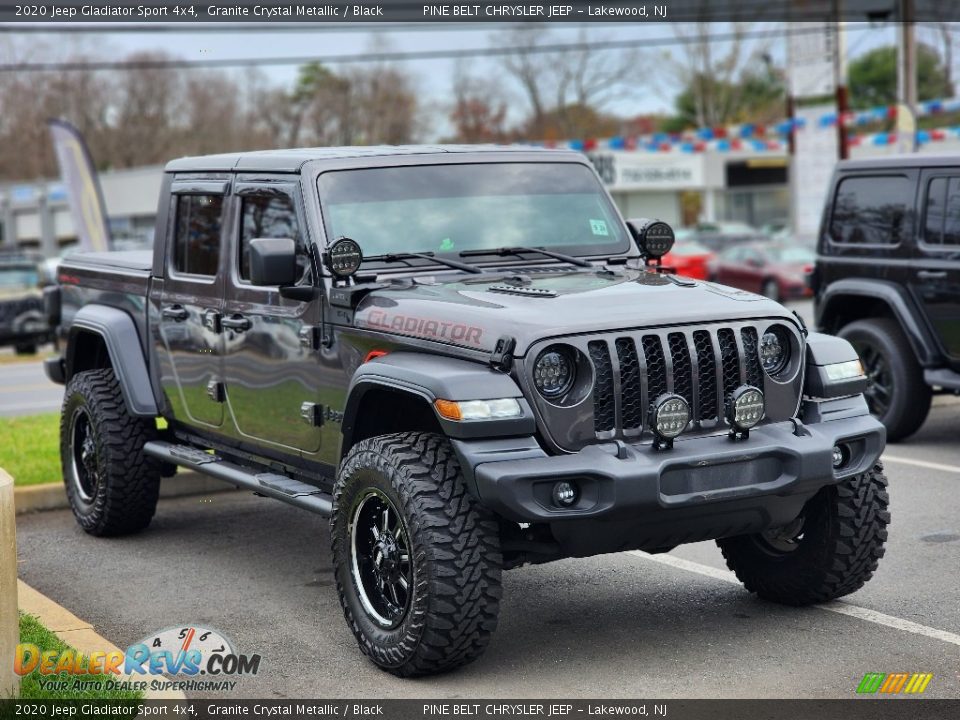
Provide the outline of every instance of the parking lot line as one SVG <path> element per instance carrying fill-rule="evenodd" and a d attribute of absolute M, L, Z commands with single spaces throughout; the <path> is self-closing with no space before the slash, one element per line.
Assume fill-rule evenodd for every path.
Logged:
<path fill-rule="evenodd" d="M 960 474 L 960 466 L 943 464 L 927 461 L 884 454 L 881 459 L 885 462 L 890 462 L 903 464 L 946 472 Z"/>
<path fill-rule="evenodd" d="M 855 618 L 876 624 L 960 646 L 960 635 L 868 609 L 840 600 L 813 606 L 819 609 Z M 636 557 L 740 586 L 740 582 L 732 572 L 666 554 L 651 555 L 642 551 L 637 550 L 626 553 Z"/>

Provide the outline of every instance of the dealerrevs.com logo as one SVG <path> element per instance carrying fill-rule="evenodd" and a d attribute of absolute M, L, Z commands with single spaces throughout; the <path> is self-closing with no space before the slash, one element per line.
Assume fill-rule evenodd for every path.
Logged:
<path fill-rule="evenodd" d="M 932 673 L 866 673 L 855 691 L 859 694 L 922 694 L 933 677 Z"/>
<path fill-rule="evenodd" d="M 261 658 L 259 654 L 246 655 L 237 652 L 232 642 L 218 631 L 197 625 L 167 628 L 152 634 L 122 651 L 93 652 L 87 657 L 71 651 L 42 651 L 34 644 L 17 645 L 14 668 L 20 676 L 38 672 L 43 688 L 51 690 L 81 689 L 84 677 L 101 682 L 107 680 L 107 689 L 140 690 L 231 691 L 237 684 L 233 677 L 258 674 Z"/>

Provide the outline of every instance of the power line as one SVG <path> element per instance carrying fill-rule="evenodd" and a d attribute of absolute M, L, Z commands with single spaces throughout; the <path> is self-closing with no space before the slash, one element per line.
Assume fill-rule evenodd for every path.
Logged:
<path fill-rule="evenodd" d="M 112 61 L 82 61 L 14 63 L 0 64 L 0 72 L 18 72 L 122 71 L 156 69 L 185 69 L 301 65 L 309 63 L 335 64 L 451 59 L 481 57 L 500 57 L 522 52 L 532 54 L 659 47 L 706 42 L 727 42 L 739 40 L 761 40 L 822 33 L 820 26 L 783 29 L 720 33 L 694 36 L 643 38 L 597 42 L 579 42 L 551 43 L 535 46 L 519 47 L 515 46 L 466 49 L 448 49 L 417 51 L 390 51 L 292 57 L 242 58 L 193 60 L 189 59 L 156 59 Z M 870 28 L 847 29 L 849 33 Z"/>

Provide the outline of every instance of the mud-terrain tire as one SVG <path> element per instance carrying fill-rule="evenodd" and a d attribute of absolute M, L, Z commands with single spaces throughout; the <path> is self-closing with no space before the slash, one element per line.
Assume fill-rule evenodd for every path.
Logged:
<path fill-rule="evenodd" d="M 468 492 L 457 458 L 446 438 L 434 434 L 409 432 L 374 437 L 357 443 L 342 462 L 335 485 L 331 526 L 332 554 L 338 593 L 346 619 L 362 652 L 381 668 L 402 678 L 443 672 L 471 662 L 483 653 L 496 627 L 501 596 L 502 563 L 497 519 Z M 382 519 L 385 510 L 389 519 L 384 533 Z M 376 517 L 377 532 L 368 527 Z M 405 581 L 410 592 L 402 592 Z"/>
<path fill-rule="evenodd" d="M 895 442 L 906 438 L 916 432 L 924 422 L 930 410 L 932 395 L 931 388 L 925 383 L 922 370 L 909 343 L 897 321 L 889 318 L 875 318 L 853 322 L 843 327 L 838 335 L 851 343 L 860 355 L 869 383 L 865 395 L 872 413 L 886 426 L 888 441 Z"/>
<path fill-rule="evenodd" d="M 887 483 L 881 466 L 878 462 L 872 470 L 819 491 L 804 507 L 802 527 L 793 527 L 792 540 L 771 533 L 725 538 L 717 541 L 728 566 L 748 590 L 763 599 L 787 605 L 800 606 L 826 602 L 856 591 L 870 579 L 883 555 L 889 521 Z"/>
<path fill-rule="evenodd" d="M 78 522 L 87 533 L 97 536 L 114 536 L 135 533 L 147 527 L 155 513 L 160 483 L 160 463 L 143 452 L 144 443 L 157 437 L 155 419 L 132 416 L 128 411 L 121 388 L 111 368 L 77 373 L 66 386 L 62 408 L 60 438 L 61 463 L 68 501 Z"/>

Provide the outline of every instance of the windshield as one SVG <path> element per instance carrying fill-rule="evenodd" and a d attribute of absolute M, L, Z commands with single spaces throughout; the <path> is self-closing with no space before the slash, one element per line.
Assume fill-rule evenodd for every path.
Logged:
<path fill-rule="evenodd" d="M 457 256 L 460 252 L 518 246 L 540 246 L 575 254 L 618 254 L 631 247 L 624 227 L 597 179 L 587 167 L 573 163 L 494 163 L 478 164 L 407 166 L 330 172 L 320 176 L 318 183 L 325 225 L 330 240 L 347 237 L 357 241 L 366 257 L 393 253 L 428 252 Z"/>
<path fill-rule="evenodd" d="M 31 267 L 16 267 L 14 268 L 0 268 L 0 288 L 31 288 L 37 286 L 38 282 L 38 274 L 36 269 Z"/>

